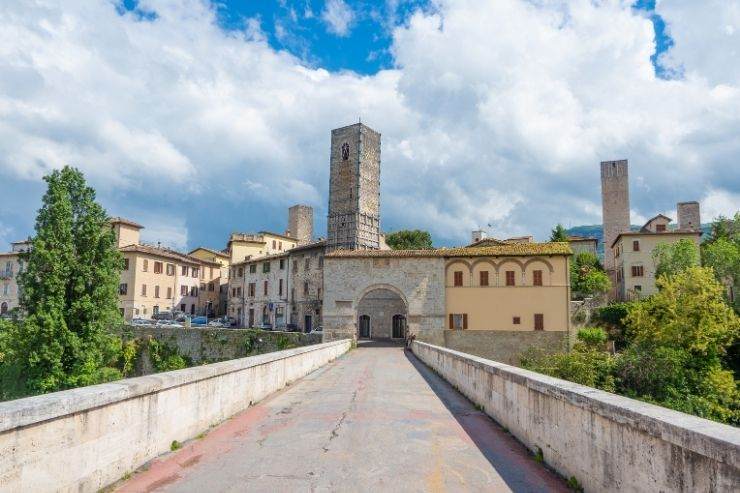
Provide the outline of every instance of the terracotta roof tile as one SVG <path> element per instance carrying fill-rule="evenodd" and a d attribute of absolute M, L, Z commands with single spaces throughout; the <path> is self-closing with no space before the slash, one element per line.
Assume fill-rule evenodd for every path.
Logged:
<path fill-rule="evenodd" d="M 327 258 L 377 258 L 390 257 L 413 258 L 456 257 L 514 256 L 557 255 L 569 255 L 573 253 L 567 242 L 551 242 L 549 243 L 513 243 L 501 245 L 481 247 L 470 247 L 444 248 L 428 250 L 338 250 L 327 254 Z"/>

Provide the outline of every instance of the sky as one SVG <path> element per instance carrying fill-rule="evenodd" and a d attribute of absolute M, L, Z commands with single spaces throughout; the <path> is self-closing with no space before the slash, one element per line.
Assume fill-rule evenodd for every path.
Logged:
<path fill-rule="evenodd" d="M 465 244 L 472 230 L 482 227 L 498 238 L 531 234 L 543 241 L 557 222 L 569 226 L 601 223 L 599 161 L 629 158 L 632 224 L 638 224 L 660 212 L 675 218 L 676 201 L 700 200 L 703 221 L 740 211 L 740 2 L 723 0 L 430 0 L 24 0 L 0 5 L 0 229 L 0 249 L 31 234 L 44 189 L 42 176 L 68 163 L 82 170 L 110 215 L 127 217 L 144 225 L 143 240 L 185 250 L 201 245 L 222 249 L 232 231 L 286 230 L 288 206 L 300 203 L 314 206 L 316 236 L 326 235 L 330 130 L 359 120 L 382 133 L 381 226 L 384 231 L 421 228 L 430 231 L 437 245 Z"/>

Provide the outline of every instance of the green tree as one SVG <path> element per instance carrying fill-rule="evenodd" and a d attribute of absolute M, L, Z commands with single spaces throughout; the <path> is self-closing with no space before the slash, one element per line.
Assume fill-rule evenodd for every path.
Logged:
<path fill-rule="evenodd" d="M 82 173 L 70 166 L 46 175 L 47 190 L 38 214 L 30 251 L 23 256 L 27 267 L 19 277 L 21 292 L 20 301 L 26 316 L 24 320 L 11 325 L 5 338 L 5 358 L 1 372 L 4 384 L 9 375 L 17 380 L 12 390 L 6 390 L 6 398 L 29 393 L 34 394 L 106 381 L 120 377 L 120 373 L 113 368 L 120 349 L 120 340 L 111 334 L 110 327 L 121 322 L 117 304 L 117 292 L 122 261 L 105 211 L 95 200 L 94 190 L 87 186 Z"/>
<path fill-rule="evenodd" d="M 393 250 L 417 250 L 432 249 L 432 239 L 430 233 L 426 231 L 415 229 L 417 230 L 402 230 L 391 233 L 386 236 L 386 242 Z"/>
<path fill-rule="evenodd" d="M 692 240 L 686 239 L 681 239 L 674 243 L 659 243 L 652 252 L 652 256 L 656 266 L 656 278 L 665 275 L 675 275 L 691 267 L 699 265 L 700 256 L 698 247 Z"/>
<path fill-rule="evenodd" d="M 555 228 L 551 230 L 550 242 L 568 242 L 568 235 L 566 230 L 561 224 L 557 224 Z"/>
<path fill-rule="evenodd" d="M 598 258 L 595 254 L 588 252 L 582 252 L 573 256 L 570 266 L 571 289 L 575 297 L 584 296 L 596 296 L 608 292 L 611 287 L 610 279 L 603 269 Z"/>

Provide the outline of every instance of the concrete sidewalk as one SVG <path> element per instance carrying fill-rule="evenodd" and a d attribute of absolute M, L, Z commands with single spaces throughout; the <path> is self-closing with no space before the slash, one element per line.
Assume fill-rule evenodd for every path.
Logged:
<path fill-rule="evenodd" d="M 302 491 L 502 491 L 529 492 L 568 491 L 563 481 L 535 461 L 525 448 L 482 413 L 476 410 L 470 402 L 400 346 L 365 344 L 214 429 L 202 439 L 190 442 L 177 452 L 153 461 L 148 470 L 137 474 L 118 489 L 123 492 L 173 491 L 182 492 L 262 491 L 267 492 Z"/>

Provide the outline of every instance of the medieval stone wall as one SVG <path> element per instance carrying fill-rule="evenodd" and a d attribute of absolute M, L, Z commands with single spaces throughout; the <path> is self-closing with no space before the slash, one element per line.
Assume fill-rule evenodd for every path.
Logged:
<path fill-rule="evenodd" d="M 681 202 L 677 204 L 678 226 L 680 230 L 697 231 L 701 230 L 700 211 L 700 207 L 699 203 L 695 201 L 689 202 Z"/>
<path fill-rule="evenodd" d="M 312 207 L 305 205 L 293 205 L 289 210 L 288 230 L 290 235 L 298 240 L 298 244 L 301 245 L 311 242 L 313 235 L 313 211 Z"/>
<path fill-rule="evenodd" d="M 628 183 L 628 160 L 622 160 L 618 161 L 605 161 L 601 163 L 602 206 L 603 216 L 604 266 L 611 276 L 613 284 L 615 284 L 614 267 L 614 258 L 610 246 L 620 233 L 630 230 L 629 192 Z"/>

